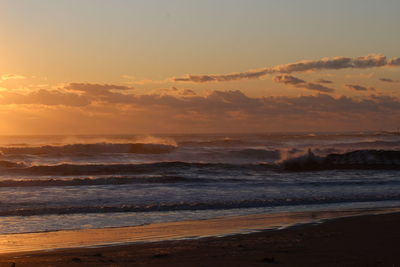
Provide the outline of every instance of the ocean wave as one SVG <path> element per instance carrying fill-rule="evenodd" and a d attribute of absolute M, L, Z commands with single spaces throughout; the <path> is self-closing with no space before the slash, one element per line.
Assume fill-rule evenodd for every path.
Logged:
<path fill-rule="evenodd" d="M 332 146 L 334 146 L 337 148 L 368 148 L 373 149 L 396 148 L 400 147 L 400 141 L 388 141 L 378 140 L 374 140 L 372 141 L 353 142 L 341 143 L 336 143 Z"/>
<path fill-rule="evenodd" d="M 69 164 L 47 165 L 42 165 L 18 168 L 9 168 L 2 171 L 8 175 L 16 175 L 55 176 L 63 176 L 98 175 L 114 175 L 137 174 L 149 174 L 170 171 L 174 172 L 178 171 L 199 169 L 211 171 L 220 170 L 265 170 L 277 167 L 272 164 L 236 164 L 214 163 L 199 163 L 181 162 L 162 162 L 139 164 Z"/>
<path fill-rule="evenodd" d="M 112 185 L 139 184 L 178 184 L 185 183 L 211 183 L 215 184 L 220 183 L 232 183 L 255 182 L 260 185 L 276 186 L 288 188 L 292 186 L 309 186 L 313 187 L 328 186 L 369 185 L 392 185 L 396 186 L 400 185 L 400 181 L 396 180 L 368 180 L 333 180 L 329 181 L 325 180 L 318 181 L 312 180 L 308 181 L 306 180 L 302 181 L 296 180 L 291 181 L 285 180 L 269 179 L 269 177 L 258 177 L 255 179 L 252 177 L 231 178 L 223 177 L 212 178 L 196 177 L 188 177 L 173 175 L 164 175 L 160 176 L 123 176 L 91 177 L 67 178 L 63 177 L 45 178 L 38 178 L 28 179 L 30 178 L 6 179 L 0 180 L 0 188 L 13 187 L 49 187 L 72 186 Z"/>
<path fill-rule="evenodd" d="M 159 154 L 172 152 L 176 147 L 176 146 L 164 144 L 132 143 L 118 144 L 120 143 L 96 143 L 94 144 L 71 144 L 59 146 L 52 146 L 48 145 L 44 146 L 32 147 L 20 146 L 22 147 L 0 147 L 0 152 L 5 155 L 59 155 L 82 154 L 114 153 L 123 153 L 146 154 Z"/>
<path fill-rule="evenodd" d="M 186 146 L 191 147 L 189 146 L 198 147 L 224 147 L 239 146 L 251 144 L 251 143 L 240 139 L 230 138 L 220 138 L 222 139 L 202 140 L 196 140 L 184 141 L 178 142 L 179 146 Z"/>
<path fill-rule="evenodd" d="M 102 185 L 115 185 L 132 184 L 155 183 L 171 184 L 174 183 L 205 183 L 238 182 L 243 181 L 246 179 L 226 178 L 220 178 L 216 179 L 210 178 L 189 178 L 180 176 L 166 175 L 161 176 L 155 176 L 151 177 L 143 176 L 125 176 L 119 177 L 115 176 L 107 177 L 96 177 L 74 178 L 70 179 L 62 178 L 53 178 L 45 179 L 47 178 L 23 179 L 8 179 L 0 180 L 0 187 L 27 187 L 66 186 L 79 186 Z"/>
<path fill-rule="evenodd" d="M 229 154 L 236 157 L 248 159 L 250 158 L 253 159 L 262 160 L 273 159 L 277 160 L 281 158 L 281 153 L 279 150 L 275 150 L 255 149 L 244 149 L 242 150 L 230 151 Z"/>
<path fill-rule="evenodd" d="M 198 170 L 205 171 L 210 173 L 236 171 L 300 171 L 360 169 L 370 170 L 389 169 L 397 170 L 400 169 L 400 151 L 382 150 L 360 150 L 339 154 L 335 153 L 324 156 L 319 156 L 310 151 L 308 153 L 297 156 L 299 152 L 292 154 L 288 153 L 286 160 L 280 160 L 283 156 L 283 152 L 276 150 L 247 149 L 243 150 L 230 151 L 220 154 L 212 152 L 205 162 L 198 162 L 194 159 L 185 161 L 162 161 L 147 163 L 107 163 L 79 164 L 75 163 L 53 164 L 45 164 L 28 166 L 20 162 L 6 161 L 0 161 L 0 167 L 2 174 L 7 175 L 48 176 L 69 176 L 124 175 L 155 174 L 163 174 L 185 172 L 187 171 L 192 172 Z M 217 162 L 223 159 L 223 162 Z"/>
<path fill-rule="evenodd" d="M 342 169 L 400 169 L 400 151 L 384 150 L 359 150 L 341 154 L 330 154 L 325 157 L 316 156 L 310 149 L 307 154 L 286 160 L 281 163 L 284 169 L 292 171 L 306 171 L 319 170 Z"/>
<path fill-rule="evenodd" d="M 2 207 L 0 210 L 0 216 L 23 216 L 46 215 L 87 214 L 92 213 L 138 212 L 157 212 L 180 211 L 185 211 L 189 210 L 193 211 L 204 210 L 222 210 L 233 209 L 254 208 L 265 207 L 288 206 L 308 205 L 317 204 L 328 204 L 337 203 L 356 202 L 387 201 L 400 200 L 400 194 L 389 195 L 336 197 L 326 197 L 286 198 L 264 199 L 254 199 L 220 202 L 209 202 L 211 203 L 201 202 L 159 203 L 140 205 L 129 204 L 117 205 L 69 206 L 50 206 L 20 207 Z"/>

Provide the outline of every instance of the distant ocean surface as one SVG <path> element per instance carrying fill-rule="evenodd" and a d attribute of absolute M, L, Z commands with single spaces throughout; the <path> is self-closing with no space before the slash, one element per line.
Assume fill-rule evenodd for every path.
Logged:
<path fill-rule="evenodd" d="M 388 132 L 359 132 L 347 133 L 216 134 L 156 135 L 152 136 L 132 135 L 108 136 L 0 136 L 0 234 L 51 231 L 58 230 L 130 226 L 161 222 L 202 219 L 224 216 L 290 211 L 400 206 L 400 134 Z"/>

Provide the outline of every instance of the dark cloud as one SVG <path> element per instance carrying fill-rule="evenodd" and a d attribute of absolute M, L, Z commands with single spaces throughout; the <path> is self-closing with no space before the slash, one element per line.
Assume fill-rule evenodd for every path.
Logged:
<path fill-rule="evenodd" d="M 312 83 L 307 82 L 303 80 L 290 75 L 279 75 L 275 77 L 274 76 L 274 81 L 279 83 L 283 83 L 290 86 L 297 88 L 299 88 L 311 90 L 322 92 L 328 92 L 326 93 L 334 92 L 334 89 L 330 88 L 327 87 L 320 84 Z"/>
<path fill-rule="evenodd" d="M 251 71 L 240 73 L 234 73 L 222 75 L 189 75 L 186 77 L 177 78 L 173 78 L 173 81 L 178 82 L 193 82 L 197 83 L 214 82 L 222 82 L 235 80 L 250 79 L 256 79 L 266 75 L 267 74 L 272 73 L 267 68 L 266 70 L 256 71 Z"/>
<path fill-rule="evenodd" d="M 400 66 L 400 57 L 396 57 L 398 58 L 394 58 L 388 61 L 388 65 L 391 66 Z"/>
<path fill-rule="evenodd" d="M 307 82 L 303 80 L 295 77 L 294 76 L 286 75 L 280 75 L 275 77 L 274 76 L 274 81 L 280 83 L 282 83 L 291 85 L 302 84 Z"/>
<path fill-rule="evenodd" d="M 370 90 L 374 91 L 375 89 L 371 87 L 368 88 L 364 86 L 351 84 L 346 84 L 345 87 L 352 90 L 361 91 L 366 91 Z"/>
<path fill-rule="evenodd" d="M 351 64 L 350 67 L 353 68 L 364 68 L 379 67 L 384 66 L 388 64 L 386 57 L 387 56 L 385 56 L 381 54 L 372 54 L 374 55 L 369 55 L 360 57 L 353 59 Z"/>
<path fill-rule="evenodd" d="M 331 84 L 334 82 L 329 80 L 324 79 L 320 79 L 315 82 L 317 83 L 327 84 Z"/>
<path fill-rule="evenodd" d="M 394 83 L 400 82 L 399 81 L 388 78 L 380 78 L 379 80 L 383 82 Z"/>
<path fill-rule="evenodd" d="M 335 70 L 353 68 L 362 69 L 367 68 L 389 66 L 400 66 L 400 58 L 394 58 L 388 61 L 384 55 L 378 54 L 369 55 L 355 58 L 343 57 L 323 58 L 319 60 L 306 60 L 287 64 L 279 65 L 274 67 L 229 74 L 196 75 L 189 74 L 185 77 L 173 78 L 173 81 L 178 82 L 192 82 L 196 83 L 215 82 L 220 82 L 237 80 L 256 79 L 269 74 L 288 74 L 298 72 L 300 72 L 330 70 Z"/>
<path fill-rule="evenodd" d="M 120 91 L 131 90 L 135 88 L 128 86 L 115 85 L 109 84 L 101 84 L 81 83 L 69 83 L 65 88 L 65 89 L 70 90 L 82 92 L 92 95 L 106 95 L 112 93 L 112 91 Z"/>

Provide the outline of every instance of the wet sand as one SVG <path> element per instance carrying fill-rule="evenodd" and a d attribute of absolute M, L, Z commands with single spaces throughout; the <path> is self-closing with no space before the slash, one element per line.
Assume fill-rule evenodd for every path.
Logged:
<path fill-rule="evenodd" d="M 210 237 L 192 240 L 166 241 L 107 247 L 66 249 L 47 252 L 29 252 L 6 254 L 0 255 L 0 266 L 221 266 L 367 266 L 400 266 L 400 213 L 393 214 L 367 215 L 335 219 L 319 224 L 310 224 L 279 230 L 262 231 L 257 233 L 243 234 L 221 237 Z"/>

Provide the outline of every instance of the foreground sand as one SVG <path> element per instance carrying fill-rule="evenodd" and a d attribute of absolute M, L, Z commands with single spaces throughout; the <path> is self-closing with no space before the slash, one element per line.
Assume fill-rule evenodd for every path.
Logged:
<path fill-rule="evenodd" d="M 221 266 L 346 266 L 400 266 L 400 213 L 395 214 L 373 215 L 337 219 L 318 225 L 307 225 L 295 228 L 216 238 L 205 238 L 196 240 L 174 241 L 169 241 L 110 247 L 61 250 L 48 252 L 0 255 L 0 266 Z"/>

